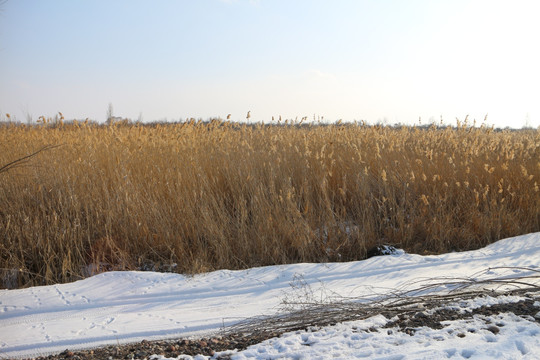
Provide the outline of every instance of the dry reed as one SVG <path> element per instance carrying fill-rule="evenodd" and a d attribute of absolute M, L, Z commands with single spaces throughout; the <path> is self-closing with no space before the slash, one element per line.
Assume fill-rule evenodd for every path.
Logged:
<path fill-rule="evenodd" d="M 280 125 L 244 125 L 218 120 L 203 122 L 194 120 L 172 124 L 119 124 L 100 126 L 86 122 L 52 122 L 43 120 L 40 125 L 30 126 L 11 123 L 0 127 L 0 167 L 49 145 L 63 145 L 40 153 L 30 163 L 0 174 L 0 287 L 17 287 L 73 281 L 105 270 L 146 269 L 194 273 L 224 268 L 235 269 L 265 265 L 300 262 L 344 261 L 364 258 L 371 247 L 385 243 L 418 253 L 437 253 L 478 248 L 502 238 L 540 230 L 540 130 L 504 131 L 460 125 L 453 128 L 434 128 L 365 126 L 361 124 L 301 125 L 288 122 Z"/>

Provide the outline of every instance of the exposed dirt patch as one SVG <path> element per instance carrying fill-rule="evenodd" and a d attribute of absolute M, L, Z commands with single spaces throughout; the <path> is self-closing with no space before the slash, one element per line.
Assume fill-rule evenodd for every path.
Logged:
<path fill-rule="evenodd" d="M 497 304 L 489 306 L 483 306 L 475 309 L 462 312 L 456 309 L 439 309 L 432 313 L 425 311 L 419 311 L 412 313 L 407 313 L 399 314 L 397 320 L 388 323 L 384 328 L 392 328 L 396 327 L 412 336 L 417 328 L 425 326 L 435 329 L 442 329 L 444 326 L 443 321 L 447 321 L 465 319 L 471 318 L 476 315 L 490 316 L 501 313 L 513 313 L 519 316 L 528 316 L 534 318 L 536 322 L 540 322 L 540 317 L 536 317 L 540 311 L 539 307 L 535 306 L 535 300 L 528 299 L 513 303 Z M 499 333 L 499 328 L 495 325 L 488 324 L 487 329 L 493 333 Z"/>

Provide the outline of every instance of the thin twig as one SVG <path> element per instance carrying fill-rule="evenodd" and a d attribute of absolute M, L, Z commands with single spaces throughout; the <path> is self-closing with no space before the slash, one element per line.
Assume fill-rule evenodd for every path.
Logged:
<path fill-rule="evenodd" d="M 40 153 L 40 152 L 48 150 L 61 146 L 62 145 L 47 145 L 33 153 L 17 159 L 6 164 L 1 167 L 0 168 L 0 173 L 5 172 L 12 169 L 16 167 L 19 167 L 28 162 L 30 158 Z"/>

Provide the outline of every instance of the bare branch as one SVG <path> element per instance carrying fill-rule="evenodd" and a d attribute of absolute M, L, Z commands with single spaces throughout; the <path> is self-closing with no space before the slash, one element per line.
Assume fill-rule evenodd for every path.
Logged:
<path fill-rule="evenodd" d="M 10 162 L 0 167 L 0 173 L 2 173 L 17 167 L 20 167 L 27 163 L 28 163 L 29 159 L 35 156 L 41 152 L 55 148 L 60 146 L 62 145 L 47 145 L 42 148 L 36 151 L 35 152 Z"/>

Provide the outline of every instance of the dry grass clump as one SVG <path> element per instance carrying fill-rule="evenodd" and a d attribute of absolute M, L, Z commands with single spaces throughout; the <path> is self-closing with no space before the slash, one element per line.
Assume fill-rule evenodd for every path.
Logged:
<path fill-rule="evenodd" d="M 171 124 L 98 126 L 90 123 L 61 123 L 30 126 L 12 124 L 0 127 L 0 166 L 50 145 L 60 146 L 40 153 L 28 163 L 0 174 L 0 269 L 0 287 L 14 287 L 72 281 L 101 271 L 117 269 L 154 269 L 193 273 L 223 268 L 234 269 L 263 265 L 299 262 L 342 261 L 364 258 L 370 248 L 382 243 L 398 246 L 410 252 L 433 253 L 478 248 L 501 238 L 540 230 L 540 130 L 496 132 L 488 128 L 473 128 L 462 124 L 456 128 L 373 127 L 356 124 L 312 125 L 244 125 L 215 120 L 210 122 L 193 121 Z"/>

